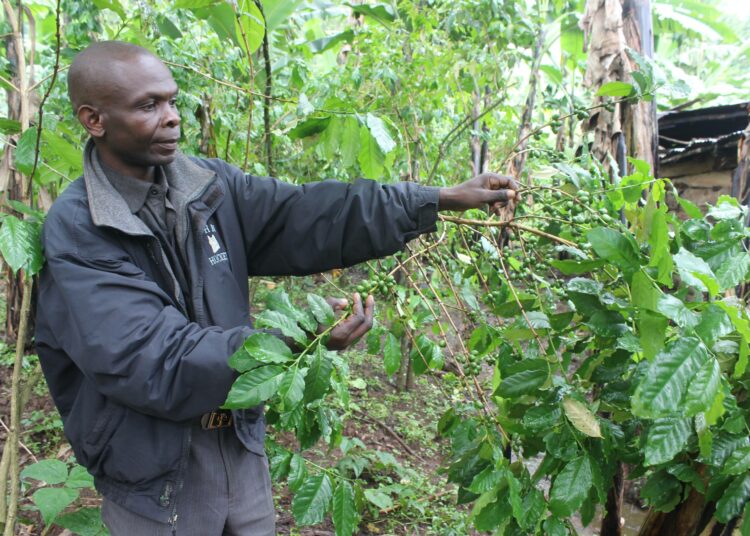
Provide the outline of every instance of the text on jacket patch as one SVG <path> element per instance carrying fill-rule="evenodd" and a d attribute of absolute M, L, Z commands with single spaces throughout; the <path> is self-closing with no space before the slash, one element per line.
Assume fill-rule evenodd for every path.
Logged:
<path fill-rule="evenodd" d="M 219 263 L 228 261 L 228 257 L 226 252 L 220 252 L 221 246 L 216 236 L 217 233 L 214 224 L 205 224 L 203 231 L 206 236 L 213 255 L 208 257 L 209 263 L 213 266 Z"/>

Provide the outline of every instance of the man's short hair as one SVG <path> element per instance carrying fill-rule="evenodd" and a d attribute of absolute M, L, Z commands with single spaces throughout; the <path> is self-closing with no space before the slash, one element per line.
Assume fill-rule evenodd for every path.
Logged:
<path fill-rule="evenodd" d="M 75 114 L 83 104 L 95 106 L 101 102 L 101 97 L 109 94 L 113 69 L 117 69 L 116 62 L 125 62 L 137 57 L 145 55 L 157 58 L 154 54 L 147 49 L 134 44 L 118 41 L 102 41 L 93 43 L 75 56 L 68 73 L 68 94 Z"/>

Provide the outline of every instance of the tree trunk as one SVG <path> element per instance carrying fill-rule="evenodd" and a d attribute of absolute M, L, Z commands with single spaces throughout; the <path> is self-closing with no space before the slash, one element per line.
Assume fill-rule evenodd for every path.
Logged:
<path fill-rule="evenodd" d="M 540 27 L 534 47 L 532 64 L 528 82 L 529 88 L 521 119 L 518 135 L 518 141 L 513 158 L 509 162 L 506 170 L 507 174 L 519 181 L 523 172 L 527 158 L 527 151 L 528 141 L 532 125 L 532 118 L 535 106 L 540 66 L 543 55 L 545 36 L 544 30 Z M 527 183 L 531 185 L 531 177 L 529 176 Z"/>
<path fill-rule="evenodd" d="M 618 81 L 630 83 L 635 64 L 625 52 L 628 47 L 644 56 L 651 57 L 653 53 L 653 35 L 651 24 L 650 0 L 587 0 L 584 15 L 581 23 L 588 49 L 588 61 L 584 84 L 594 90 L 609 82 Z M 586 127 L 595 134 L 591 153 L 599 159 L 614 181 L 628 173 L 627 156 L 631 156 L 647 161 L 656 174 L 656 109 L 654 103 L 622 101 L 608 107 L 596 108 L 592 113 Z M 625 473 L 623 465 L 619 464 L 607 497 L 606 514 L 602 521 L 601 536 L 622 536 L 621 524 Z M 610 97 L 595 97 L 593 105 L 607 104 Z M 653 521 L 660 525 L 661 521 L 656 514 Z"/>
<path fill-rule="evenodd" d="M 587 68 L 584 84 L 595 90 L 608 82 L 617 81 L 631 83 L 631 73 L 635 70 L 635 64 L 626 53 L 626 48 L 630 48 L 644 56 L 653 56 L 653 34 L 651 26 L 650 0 L 587 0 L 585 14 L 581 22 L 589 49 Z M 622 177 L 629 172 L 617 161 L 618 150 L 621 155 L 624 141 L 625 154 L 647 161 L 655 172 L 657 147 L 656 110 L 654 102 L 638 102 L 622 101 L 608 108 L 601 107 L 593 111 L 586 127 L 594 133 L 592 152 L 614 176 Z M 594 105 L 604 104 L 612 97 L 594 97 Z"/>

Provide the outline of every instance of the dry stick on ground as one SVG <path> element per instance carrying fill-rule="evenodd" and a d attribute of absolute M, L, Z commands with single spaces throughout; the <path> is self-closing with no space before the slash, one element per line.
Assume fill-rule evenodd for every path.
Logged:
<path fill-rule="evenodd" d="M 390 435 L 413 457 L 423 463 L 427 463 L 427 461 L 414 451 L 391 427 L 380 421 L 372 418 L 360 411 L 354 409 L 354 412 L 360 420 L 374 424 L 380 427 Z"/>

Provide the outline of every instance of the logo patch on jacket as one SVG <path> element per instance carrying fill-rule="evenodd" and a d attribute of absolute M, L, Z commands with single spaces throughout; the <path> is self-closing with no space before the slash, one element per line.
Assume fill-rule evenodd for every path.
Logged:
<path fill-rule="evenodd" d="M 213 266 L 222 262 L 228 262 L 228 257 L 226 251 L 221 251 L 222 247 L 217 237 L 217 232 L 215 226 L 212 224 L 205 225 L 203 230 L 204 234 L 207 238 L 208 244 L 213 254 L 207 258 L 212 266 Z"/>

